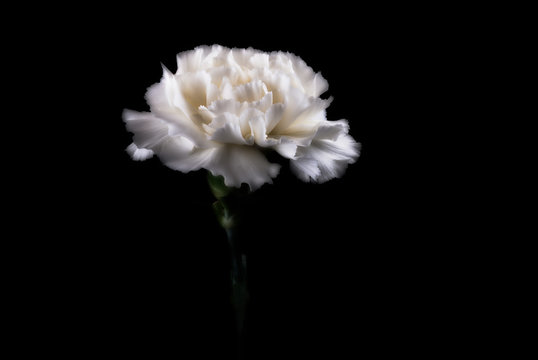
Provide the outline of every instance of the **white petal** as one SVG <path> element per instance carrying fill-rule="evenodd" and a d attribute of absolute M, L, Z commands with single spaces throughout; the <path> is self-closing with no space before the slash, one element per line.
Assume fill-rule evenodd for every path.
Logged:
<path fill-rule="evenodd" d="M 167 138 L 160 146 L 157 154 L 161 161 L 167 166 L 175 170 L 186 172 L 197 170 L 207 167 L 214 157 L 217 150 L 216 147 L 204 149 L 198 148 L 191 141 L 184 137 L 178 136 Z"/>
<path fill-rule="evenodd" d="M 304 158 L 304 157 L 298 160 L 290 162 L 290 167 L 293 173 L 300 179 L 305 182 L 309 182 L 312 178 L 312 180 L 318 179 L 321 173 L 320 168 L 319 170 L 318 162 L 312 158 Z"/>
<path fill-rule="evenodd" d="M 253 54 L 249 59 L 251 65 L 256 68 L 268 68 L 269 66 L 269 54 L 268 54 L 260 52 L 259 53 Z"/>
<path fill-rule="evenodd" d="M 252 118 L 249 122 L 249 126 L 251 130 L 251 135 L 258 146 L 265 147 L 271 147 L 278 144 L 280 141 L 276 139 L 268 137 L 266 132 L 265 121 L 263 115 Z"/>
<path fill-rule="evenodd" d="M 177 72 L 178 74 L 200 70 L 202 66 L 203 55 L 204 51 L 202 47 L 200 47 L 193 50 L 180 53 L 176 55 L 177 64 L 178 68 Z"/>
<path fill-rule="evenodd" d="M 280 52 L 275 52 L 271 54 L 270 60 L 271 62 L 271 66 L 273 69 L 277 69 L 283 71 L 287 73 L 293 73 L 293 64 L 290 58 L 290 53 L 286 53 L 282 52 L 278 51 Z"/>
<path fill-rule="evenodd" d="M 349 130 L 349 126 L 347 120 L 343 119 L 336 121 L 325 121 L 321 124 L 316 133 L 316 139 L 323 139 L 336 140 L 339 136 L 343 134 L 347 134 Z"/>
<path fill-rule="evenodd" d="M 265 183 L 272 183 L 272 179 L 278 175 L 280 167 L 278 164 L 271 164 L 260 151 L 253 147 L 248 146 L 228 145 L 219 149 L 218 153 L 208 169 L 210 170 L 213 175 L 223 175 L 226 186 L 235 187 L 240 187 L 242 183 L 247 183 L 251 190 L 255 190 Z"/>
<path fill-rule="evenodd" d="M 253 102 L 262 99 L 264 95 L 268 92 L 266 85 L 260 80 L 255 80 L 248 83 L 237 86 L 233 89 L 234 96 L 237 101 L 242 101 Z"/>
<path fill-rule="evenodd" d="M 243 136 L 239 122 L 239 118 L 235 115 L 228 113 L 223 113 L 225 114 L 218 115 L 209 126 L 217 129 L 215 131 L 211 136 L 210 139 L 218 142 L 230 144 L 246 144 L 248 143 Z"/>
<path fill-rule="evenodd" d="M 253 103 L 252 106 L 261 111 L 265 113 L 270 107 L 273 103 L 273 97 L 272 92 L 267 92 L 262 98 L 262 99 L 258 101 Z"/>
<path fill-rule="evenodd" d="M 307 91 L 309 91 L 311 96 L 317 97 L 327 91 L 329 87 L 328 83 L 323 77 L 320 73 L 316 73 L 313 80 L 310 85 L 311 86 L 307 87 Z"/>
<path fill-rule="evenodd" d="M 265 71 L 258 72 L 258 76 L 260 76 L 266 85 L 269 91 L 273 92 L 274 103 L 283 103 L 286 98 L 286 94 L 288 94 L 291 89 L 291 80 L 289 75 L 279 71 L 277 72 L 271 71 L 264 69 Z"/>
<path fill-rule="evenodd" d="M 200 106 L 198 110 L 199 110 L 199 115 L 202 120 L 204 124 L 201 126 L 205 128 L 205 126 L 213 120 L 215 116 L 215 114 L 205 106 Z"/>
<path fill-rule="evenodd" d="M 218 62 L 218 57 L 226 50 L 222 46 L 216 45 L 211 46 L 199 46 L 193 50 L 187 51 L 177 54 L 177 63 L 178 67 L 177 74 L 187 73 L 209 68 L 213 66 Z"/>
<path fill-rule="evenodd" d="M 288 135 L 302 136 L 311 134 L 317 130 L 320 124 L 326 121 L 326 114 L 325 109 L 330 105 L 331 99 L 327 100 L 316 98 L 311 98 L 309 101 L 309 105 L 299 114 L 296 117 L 284 131 Z"/>
<path fill-rule="evenodd" d="M 212 80 L 212 83 L 219 87 L 222 85 L 222 82 L 224 78 L 229 78 L 227 79 L 234 77 L 234 69 L 233 69 L 228 66 L 222 65 L 223 66 L 219 66 L 212 68 L 207 69 L 207 71 L 210 75 Z"/>
<path fill-rule="evenodd" d="M 250 106 L 251 104 L 245 103 L 243 104 L 250 105 L 243 108 L 239 117 L 239 122 L 241 130 L 243 137 L 248 138 L 252 137 L 253 133 L 250 125 L 250 121 L 254 119 L 260 118 L 264 119 L 264 113 L 255 108 Z"/>
<path fill-rule="evenodd" d="M 211 83 L 211 76 L 205 71 L 197 71 L 197 72 L 180 75 L 179 74 L 177 79 L 179 83 L 179 87 L 181 94 L 189 104 L 191 106 L 192 112 L 196 112 L 199 106 L 208 104 L 208 97 L 210 97 Z"/>
<path fill-rule="evenodd" d="M 209 84 L 208 84 L 206 96 L 206 104 L 210 104 L 214 101 L 218 99 L 220 95 L 218 86 L 216 84 L 212 83 L 211 83 Z"/>
<path fill-rule="evenodd" d="M 221 84 L 219 88 L 219 95 L 220 99 L 228 99 L 235 100 L 235 96 L 233 90 L 234 86 L 233 85 L 234 81 L 230 80 L 230 78 L 226 77 L 224 77 L 221 82 Z"/>
<path fill-rule="evenodd" d="M 146 94 L 146 98 L 150 107 L 156 106 L 161 107 L 170 106 L 176 108 L 175 111 L 180 111 L 183 116 L 189 116 L 193 111 L 192 106 L 187 102 L 180 89 L 180 79 L 172 74 L 163 65 L 163 76 L 160 82 L 148 88 L 148 92 Z"/>
<path fill-rule="evenodd" d="M 331 99 L 325 100 L 317 98 L 308 98 L 302 93 L 296 90 L 292 90 L 287 96 L 285 106 L 285 110 L 282 118 L 275 127 L 273 131 L 277 134 L 299 137 L 314 135 L 318 128 L 326 119 L 325 109 L 330 105 Z"/>
<path fill-rule="evenodd" d="M 319 139 L 314 139 L 309 147 L 298 147 L 295 159 L 291 159 L 291 168 L 298 177 L 302 179 L 308 178 L 316 182 L 320 183 L 342 176 L 346 169 L 348 164 L 354 163 L 360 154 L 360 144 L 354 141 L 351 136 L 346 134 L 339 136 L 337 140 Z M 314 162 L 317 166 L 319 173 L 313 170 Z"/>
<path fill-rule="evenodd" d="M 279 123 L 282 118 L 285 109 L 285 105 L 281 103 L 277 103 L 279 104 L 274 104 L 270 106 L 265 115 L 266 130 L 268 134 L 269 134 L 274 130 L 275 126 Z"/>
<path fill-rule="evenodd" d="M 313 69 L 306 64 L 301 58 L 295 55 L 287 53 L 291 60 L 295 74 L 297 75 L 305 91 L 309 96 L 318 97 L 328 89 L 328 83 L 323 77 L 320 73 L 314 73 Z"/>
<path fill-rule="evenodd" d="M 138 161 L 143 161 L 153 157 L 154 153 L 151 149 L 138 148 L 135 143 L 131 143 L 126 149 L 126 152 L 130 155 L 133 160 Z"/>
<path fill-rule="evenodd" d="M 172 134 L 180 134 L 188 138 L 201 146 L 206 144 L 207 140 L 201 127 L 202 123 L 199 117 L 193 116 L 190 114 L 197 114 L 197 109 L 193 111 L 192 107 L 183 95 L 175 77 L 171 78 L 165 74 L 161 82 L 154 85 L 149 88 L 146 94 L 146 99 L 150 107 L 153 114 L 169 124 Z"/>
<path fill-rule="evenodd" d="M 354 163 L 359 156 L 360 152 L 360 144 L 356 142 L 352 137 L 346 134 L 347 135 L 342 135 L 336 140 L 320 139 L 322 140 L 315 140 L 313 148 L 331 158 L 331 159 L 348 161 L 346 162 L 350 163 Z"/>
<path fill-rule="evenodd" d="M 239 115 L 243 105 L 239 102 L 235 100 L 231 99 L 220 99 L 222 100 L 217 100 L 211 103 L 208 107 L 210 111 L 217 115 L 225 113 L 229 113 Z"/>
<path fill-rule="evenodd" d="M 251 58 L 258 52 L 250 48 L 247 49 L 232 49 L 230 50 L 226 59 L 228 64 L 233 67 L 238 69 L 243 72 L 245 68 L 249 69 L 252 65 L 251 62 Z"/>
<path fill-rule="evenodd" d="M 123 111 L 123 119 L 126 125 L 127 130 L 134 133 L 133 141 L 138 148 L 151 148 L 159 143 L 168 133 L 168 127 L 166 123 L 152 114 L 147 112 L 138 112 L 126 109 Z"/>
<path fill-rule="evenodd" d="M 275 145 L 273 148 L 282 156 L 286 158 L 291 159 L 295 158 L 295 153 L 296 155 L 298 145 L 296 143 L 289 141 L 284 140 L 279 144 Z"/>
<path fill-rule="evenodd" d="M 284 112 L 281 119 L 276 125 L 272 131 L 278 134 L 283 134 L 286 130 L 297 118 L 310 104 L 309 98 L 305 94 L 298 90 L 293 88 L 285 94 L 285 99 L 284 103 L 285 105 Z"/>

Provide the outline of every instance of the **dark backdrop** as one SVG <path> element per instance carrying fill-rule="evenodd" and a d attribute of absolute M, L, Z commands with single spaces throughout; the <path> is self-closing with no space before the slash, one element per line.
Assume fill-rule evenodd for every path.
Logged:
<path fill-rule="evenodd" d="M 62 113 L 56 155 L 60 177 L 54 177 L 53 186 L 42 195 L 62 209 L 45 225 L 55 236 L 36 250 L 49 254 L 43 297 L 51 300 L 51 308 L 39 314 L 60 327 L 57 339 L 44 345 L 69 354 L 109 354 L 128 357 L 197 359 L 202 358 L 230 358 L 233 353 L 233 325 L 229 303 L 228 253 L 225 235 L 216 222 L 211 209 L 212 198 L 203 171 L 185 174 L 168 169 L 156 159 L 134 163 L 124 151 L 132 140 L 120 117 L 124 107 L 145 112 L 144 90 L 162 77 L 161 62 L 175 72 L 175 54 L 202 45 L 219 44 L 230 47 L 251 47 L 266 51 L 280 50 L 294 52 L 329 81 L 329 89 L 322 97 L 335 97 L 327 112 L 328 119 L 349 119 L 351 135 L 363 145 L 361 155 L 342 178 L 323 184 L 306 184 L 293 177 L 285 163 L 273 185 L 265 185 L 245 203 L 243 234 L 249 259 L 248 268 L 250 293 L 248 349 L 251 359 L 304 358 L 319 355 L 324 358 L 400 355 L 416 356 L 449 351 L 438 343 L 443 337 L 437 330 L 443 313 L 435 301 L 442 295 L 434 289 L 440 275 L 431 271 L 441 248 L 423 240 L 430 220 L 415 213 L 417 190 L 428 181 L 414 176 L 412 145 L 406 139 L 423 115 L 426 95 L 424 70 L 433 56 L 428 50 L 436 37 L 425 37 L 429 26 L 417 23 L 413 8 L 318 6 L 292 10 L 285 4 L 265 7 L 232 5 L 217 7 L 202 4 L 197 8 L 130 8 L 122 12 L 109 9 L 88 9 L 83 17 L 77 11 L 43 43 L 43 49 L 61 54 L 56 67 L 62 74 L 62 94 L 52 106 Z M 51 48 L 52 41 L 60 40 L 61 49 Z M 54 171 L 51 164 L 41 174 Z"/>

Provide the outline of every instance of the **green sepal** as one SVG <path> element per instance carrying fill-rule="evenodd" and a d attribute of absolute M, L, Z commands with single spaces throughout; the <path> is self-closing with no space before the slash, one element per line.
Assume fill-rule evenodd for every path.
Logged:
<path fill-rule="evenodd" d="M 231 188 L 225 185 L 224 178 L 221 176 L 215 176 L 208 172 L 208 181 L 210 189 L 213 194 L 216 198 L 220 200 L 222 198 L 227 196 L 232 192 L 233 188 Z"/>
<path fill-rule="evenodd" d="M 224 204 L 222 200 L 218 200 L 213 203 L 213 209 L 220 225 L 225 229 L 231 229 L 235 224 L 235 219 L 234 215 L 232 215 Z"/>

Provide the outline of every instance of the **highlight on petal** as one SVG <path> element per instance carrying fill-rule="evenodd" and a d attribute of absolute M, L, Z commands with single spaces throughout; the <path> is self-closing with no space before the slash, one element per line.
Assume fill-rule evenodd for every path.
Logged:
<path fill-rule="evenodd" d="M 126 149 L 126 152 L 130 155 L 133 160 L 138 161 L 143 161 L 151 158 L 154 154 L 154 153 L 151 149 L 138 148 L 135 143 L 131 143 Z"/>

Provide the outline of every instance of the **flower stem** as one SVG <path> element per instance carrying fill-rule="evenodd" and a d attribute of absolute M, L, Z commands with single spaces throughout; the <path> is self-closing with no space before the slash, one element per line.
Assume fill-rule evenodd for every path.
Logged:
<path fill-rule="evenodd" d="M 220 224 L 226 232 L 229 247 L 230 259 L 230 281 L 231 303 L 234 310 L 237 340 L 237 358 L 240 360 L 245 360 L 245 349 L 244 345 L 246 328 L 246 313 L 249 296 L 247 286 L 247 276 L 246 255 L 242 252 L 240 240 L 237 229 L 239 220 L 239 211 L 238 202 L 241 195 L 241 191 L 232 189 L 226 186 L 222 177 L 218 177 L 208 174 L 208 181 L 211 191 L 217 199 L 213 205 L 215 213 Z"/>
<path fill-rule="evenodd" d="M 231 302 L 234 309 L 237 335 L 237 347 L 238 359 L 244 359 L 244 346 L 246 311 L 248 300 L 248 294 L 246 274 L 246 255 L 241 252 L 240 249 L 238 240 L 233 229 L 226 229 L 230 251 L 231 273 Z"/>

